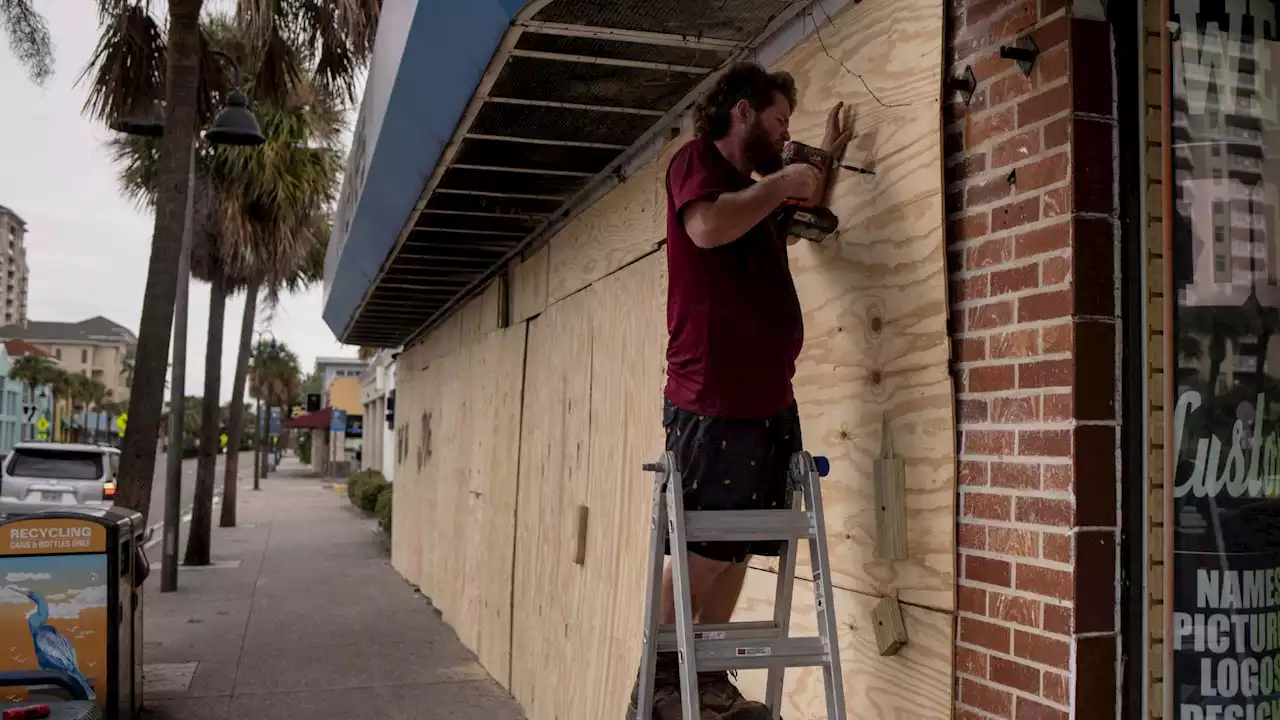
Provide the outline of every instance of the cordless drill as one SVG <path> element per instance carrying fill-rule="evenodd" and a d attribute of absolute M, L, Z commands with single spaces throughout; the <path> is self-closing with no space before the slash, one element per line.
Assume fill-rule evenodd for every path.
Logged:
<path fill-rule="evenodd" d="M 795 199 L 787 199 L 779 209 L 779 218 L 787 236 L 803 237 L 811 241 L 819 242 L 838 229 L 839 220 L 829 208 L 805 200 Z M 803 163 L 814 166 L 825 178 L 833 162 L 832 156 L 824 150 L 793 141 L 787 141 L 782 154 L 783 164 Z"/>

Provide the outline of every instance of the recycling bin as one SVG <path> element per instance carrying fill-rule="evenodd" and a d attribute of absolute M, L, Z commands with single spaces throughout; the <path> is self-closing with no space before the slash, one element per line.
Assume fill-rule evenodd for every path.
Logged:
<path fill-rule="evenodd" d="M 0 522 L 0 675 L 36 671 L 62 675 L 61 682 L 50 685 L 0 686 L 0 703 L 24 702 L 32 695 L 62 694 L 68 684 L 81 691 L 71 696 L 86 697 L 100 709 L 105 720 L 134 720 L 142 708 L 142 584 L 151 570 L 142 546 L 145 529 L 140 513 L 117 507 L 72 506 Z"/>

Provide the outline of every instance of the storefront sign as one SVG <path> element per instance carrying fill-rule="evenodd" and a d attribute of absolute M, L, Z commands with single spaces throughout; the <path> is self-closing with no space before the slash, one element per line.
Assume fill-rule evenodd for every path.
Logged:
<path fill-rule="evenodd" d="M 1175 354 L 1172 460 L 1172 485 L 1165 498 L 1172 508 L 1170 628 L 1172 711 L 1166 716 L 1179 720 L 1280 720 L 1280 336 L 1280 162 L 1277 62 L 1280 58 L 1274 2 L 1222 2 L 1218 0 L 1169 0 L 1170 129 L 1173 176 L 1164 213 L 1173 237 L 1174 315 L 1171 337 Z"/>

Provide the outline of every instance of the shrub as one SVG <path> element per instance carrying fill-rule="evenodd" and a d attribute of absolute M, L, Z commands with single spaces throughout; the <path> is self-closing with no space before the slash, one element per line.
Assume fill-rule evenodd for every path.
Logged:
<path fill-rule="evenodd" d="M 355 503 L 360 509 L 371 513 L 376 511 L 379 496 L 389 488 L 389 484 L 381 474 L 376 471 L 366 471 L 370 473 L 361 481 L 355 496 Z"/>
<path fill-rule="evenodd" d="M 367 477 L 366 473 L 362 471 L 351 475 L 347 480 L 346 487 L 349 500 L 355 505 L 356 499 L 361 486 Z"/>
<path fill-rule="evenodd" d="M 391 533 L 392 519 L 393 486 L 389 485 L 379 494 L 376 505 L 376 513 L 380 528 L 389 535 Z"/>

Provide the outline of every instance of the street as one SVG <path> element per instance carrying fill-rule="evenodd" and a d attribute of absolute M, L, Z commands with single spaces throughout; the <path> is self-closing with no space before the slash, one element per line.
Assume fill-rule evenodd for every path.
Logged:
<path fill-rule="evenodd" d="M 155 529 L 155 538 L 160 537 L 164 518 L 166 455 L 162 452 L 157 454 L 156 464 L 150 509 L 148 516 L 148 525 Z M 192 505 L 197 467 L 197 459 L 193 457 L 184 460 L 182 464 L 181 487 L 181 506 L 183 518 L 187 516 Z M 253 469 L 253 452 L 244 452 L 239 454 L 240 470 L 240 479 L 242 483 L 251 482 Z M 218 455 L 215 473 L 215 497 L 220 497 L 222 493 L 226 455 Z M 215 511 L 213 523 L 217 525 L 218 517 Z"/>

